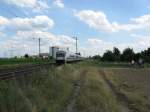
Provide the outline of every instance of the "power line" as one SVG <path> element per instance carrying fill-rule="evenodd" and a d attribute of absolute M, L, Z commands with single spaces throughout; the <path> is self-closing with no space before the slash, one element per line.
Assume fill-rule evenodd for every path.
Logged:
<path fill-rule="evenodd" d="M 19 14 L 14 11 L 16 10 L 12 10 L 12 8 L 8 6 L 8 10 L 9 9 L 7 13 L 10 13 L 8 14 L 12 15 L 16 17 L 20 17 L 17 15 Z M 39 55 L 40 57 L 41 49 L 41 38 L 38 38 L 38 49 Z M 75 37 L 76 41 L 76 53 L 78 53 L 78 41 L 77 37 Z M 68 29 L 67 31 L 63 29 L 62 29 L 61 25 L 60 28 L 58 25 L 60 24 L 56 25 L 59 27 L 59 30 L 64 32 L 68 32 Z M 29 14 L 28 16 L 25 12 L 24 14 L 25 10 L 20 10 L 24 13 L 21 14 L 26 17 L 29 17 Z"/>

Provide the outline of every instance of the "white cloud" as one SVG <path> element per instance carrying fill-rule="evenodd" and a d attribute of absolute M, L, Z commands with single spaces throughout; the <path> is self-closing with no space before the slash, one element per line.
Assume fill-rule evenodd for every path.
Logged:
<path fill-rule="evenodd" d="M 10 28 L 17 30 L 31 30 L 35 29 L 46 30 L 52 28 L 54 24 L 54 21 L 50 18 L 44 15 L 39 15 L 41 16 L 37 16 L 32 18 L 21 18 L 19 17 L 11 19 L 6 18 L 2 17 L 0 17 L 0 25 L 3 26 L 7 25 L 9 29 Z"/>
<path fill-rule="evenodd" d="M 1 2 L 5 2 L 4 3 L 16 5 L 22 7 L 35 7 L 37 4 L 37 0 L 1 0 Z"/>
<path fill-rule="evenodd" d="M 64 35 L 56 35 L 49 32 L 49 29 L 53 27 L 54 23 L 52 19 L 48 18 L 47 16 L 41 15 L 42 16 L 38 16 L 30 18 L 20 18 L 20 17 L 9 19 L 10 18 L 0 17 L 2 18 L 1 20 L 5 21 L 7 20 L 6 24 L 1 24 L 1 26 L 8 26 L 5 28 L 13 29 L 13 30 L 15 34 L 8 40 L 1 42 L 1 50 L 2 48 L 0 55 L 1 55 L 1 57 L 4 52 L 9 54 L 11 53 L 9 53 L 13 46 L 14 50 L 15 48 L 14 55 L 23 55 L 26 53 L 33 54 L 37 54 L 38 52 L 38 39 L 36 38 L 41 38 L 41 46 L 42 44 L 41 51 L 44 52 L 48 52 L 49 50 L 49 46 L 58 46 L 62 48 L 63 47 L 68 47 L 72 49 L 75 48 L 75 40 L 68 36 Z M 6 30 L 8 29 L 3 29 Z M 4 23 L 3 21 L 2 23 Z"/>
<path fill-rule="evenodd" d="M 135 35 L 137 34 L 133 35 L 136 37 L 136 42 L 138 45 L 136 46 L 138 46 L 140 50 L 142 50 L 146 48 L 150 47 L 150 36 L 144 35 Z"/>
<path fill-rule="evenodd" d="M 5 4 L 15 5 L 19 7 L 26 8 L 32 8 L 33 10 L 34 11 L 39 12 L 43 10 L 45 10 L 49 8 L 46 2 L 45 1 L 47 0 L 41 1 L 43 0 L 1 0 L 0 2 L 7 3 Z"/>
<path fill-rule="evenodd" d="M 24 30 L 31 29 L 41 29 L 41 30 L 43 29 L 47 29 L 52 28 L 54 24 L 53 20 L 47 17 L 47 16 L 41 15 L 43 16 L 37 16 L 33 18 L 16 18 L 12 19 L 11 24 L 12 22 L 13 27 L 14 25 L 16 29 L 26 29 Z"/>
<path fill-rule="evenodd" d="M 136 30 L 138 29 L 150 27 L 150 15 L 146 15 L 136 18 L 132 18 L 129 23 L 125 24 L 120 24 L 116 22 L 110 22 L 107 17 L 106 14 L 100 11 L 85 10 L 81 10 L 83 11 L 75 12 L 75 16 L 79 18 L 82 21 L 89 25 L 89 27 L 91 27 L 99 31 L 113 32 L 122 31 L 120 30 L 127 31 Z"/>
<path fill-rule="evenodd" d="M 75 44 L 75 39 L 72 38 L 68 36 L 64 35 L 60 35 L 59 37 L 58 35 L 59 41 L 60 41 L 64 44 L 66 45 Z"/>
<path fill-rule="evenodd" d="M 141 37 L 136 37 L 138 38 L 134 41 L 136 42 L 130 43 L 118 43 L 105 41 L 97 38 L 90 38 L 88 39 L 85 47 L 81 47 L 80 52 L 81 50 L 81 52 L 84 56 L 88 56 L 99 55 L 97 54 L 101 55 L 107 50 L 113 50 L 113 47 L 117 47 L 118 48 L 122 51 L 126 48 L 128 47 L 133 48 L 135 52 L 139 52 L 148 48 L 149 46 L 150 48 L 150 36 L 139 36 Z"/>
<path fill-rule="evenodd" d="M 37 6 L 33 8 L 33 11 L 39 13 L 43 12 L 44 11 L 48 11 L 49 7 L 47 3 L 43 1 L 38 1 L 37 4 Z"/>
<path fill-rule="evenodd" d="M 135 41 L 138 42 L 138 43 L 142 50 L 144 48 L 150 47 L 150 36 L 148 35 L 144 35 L 134 34 L 129 35 L 132 37 L 136 37 Z"/>
<path fill-rule="evenodd" d="M 79 19 L 89 25 L 89 26 L 98 30 L 113 31 L 114 29 L 113 30 L 112 26 L 107 19 L 106 15 L 102 12 L 95 12 L 91 10 L 85 10 L 81 11 L 75 14 Z"/>
<path fill-rule="evenodd" d="M 87 47 L 85 51 L 86 55 L 87 56 L 91 55 L 92 56 L 97 54 L 101 54 L 100 55 L 104 53 L 106 50 L 110 49 L 110 51 L 113 47 L 114 45 L 115 47 L 115 43 L 111 42 L 107 42 L 97 38 L 89 38 L 87 41 L 87 46 L 86 44 Z"/>
<path fill-rule="evenodd" d="M 54 0 L 53 4 L 55 5 L 53 6 L 56 6 L 60 8 L 64 8 L 64 5 L 63 0 Z"/>
<path fill-rule="evenodd" d="M 12 48 L 13 46 L 14 51 L 14 55 L 24 55 L 25 53 L 34 54 L 38 54 L 38 38 L 41 38 L 41 52 L 49 52 L 49 46 L 59 46 L 61 48 L 66 48 L 68 47 L 73 51 L 75 47 L 75 40 L 68 36 L 64 35 L 56 35 L 48 32 L 46 31 L 35 30 L 31 31 L 17 31 L 16 35 L 10 39 L 6 41 L 1 44 L 2 51 L 1 51 L 0 55 L 2 55 L 2 53 L 7 51 L 7 54 Z M 9 54 L 10 56 L 10 53 Z"/>
<path fill-rule="evenodd" d="M 2 32 L 0 32 L 0 38 L 6 37 L 6 34 Z"/>
<path fill-rule="evenodd" d="M 52 40 L 56 40 L 56 36 L 46 31 L 37 30 L 34 30 L 30 31 L 17 31 L 16 35 L 14 39 L 17 40 L 21 39 L 22 40 L 26 40 L 27 41 L 40 38 L 47 41 L 47 40 L 51 41 Z"/>
<path fill-rule="evenodd" d="M 65 35 L 57 35 L 50 33 L 46 31 L 35 30 L 33 31 L 18 31 L 15 36 L 11 39 L 6 41 L 1 44 L 1 49 L 2 47 L 1 55 L 3 52 L 4 51 L 9 51 L 12 49 L 12 45 L 15 51 L 14 50 L 14 55 L 23 55 L 26 53 L 33 54 L 37 54 L 38 52 L 38 38 L 41 38 L 41 52 L 49 52 L 49 46 L 58 46 L 61 48 L 65 48 L 69 47 L 70 49 L 70 51 L 75 51 L 75 39 Z M 135 52 L 139 52 L 140 51 L 148 48 L 150 44 L 150 36 L 138 36 L 134 43 L 122 43 L 110 42 L 102 40 L 98 38 L 90 38 L 86 40 L 85 46 L 79 46 L 78 50 L 80 51 L 83 56 L 91 56 L 99 54 L 101 55 L 107 50 L 111 50 L 114 48 L 112 47 L 117 47 L 122 51 L 126 48 L 128 47 L 133 48 Z M 36 39 L 33 39 L 34 38 Z"/>
<path fill-rule="evenodd" d="M 16 35 L 13 39 L 18 41 L 19 40 L 23 41 L 23 42 L 27 41 L 28 42 L 31 40 L 35 39 L 35 40 L 39 38 L 41 38 L 41 42 L 42 41 L 47 44 L 51 46 L 67 47 L 74 45 L 75 45 L 75 39 L 72 38 L 68 36 L 64 35 L 56 35 L 46 31 L 34 30 L 32 31 L 18 31 Z"/>
<path fill-rule="evenodd" d="M 2 16 L 0 16 L 0 27 L 8 24 L 9 22 L 10 21 L 6 18 Z"/>

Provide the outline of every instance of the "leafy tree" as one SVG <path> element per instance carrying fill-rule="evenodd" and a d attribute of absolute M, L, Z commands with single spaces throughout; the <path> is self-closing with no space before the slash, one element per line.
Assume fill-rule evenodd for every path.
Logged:
<path fill-rule="evenodd" d="M 91 58 L 98 60 L 101 60 L 101 56 L 100 55 L 96 55 Z"/>
<path fill-rule="evenodd" d="M 115 60 L 116 61 L 120 61 L 120 58 L 121 54 L 119 49 L 115 47 L 113 48 L 113 52 Z"/>
<path fill-rule="evenodd" d="M 138 53 L 134 54 L 134 60 L 137 62 L 141 57 L 142 59 L 142 54 L 141 53 Z"/>
<path fill-rule="evenodd" d="M 105 61 L 115 61 L 115 57 L 112 51 L 108 50 L 103 54 L 102 60 Z"/>
<path fill-rule="evenodd" d="M 124 49 L 123 53 L 121 54 L 120 50 L 118 48 L 114 47 L 113 50 L 113 51 L 108 50 L 104 53 L 102 57 L 98 55 L 93 56 L 93 57 L 91 58 L 100 60 L 105 61 L 118 61 L 116 62 L 121 61 L 128 62 L 132 60 L 133 58 L 136 62 L 137 61 L 141 58 L 146 62 L 149 62 L 150 64 L 150 48 L 149 48 L 146 50 L 142 51 L 138 53 L 134 53 L 133 49 L 129 48 Z"/>
<path fill-rule="evenodd" d="M 124 49 L 124 50 L 121 56 L 121 60 L 124 61 L 132 61 L 130 60 L 134 59 L 134 53 L 133 49 L 129 48 L 128 48 Z"/>
<path fill-rule="evenodd" d="M 148 48 L 148 49 L 141 52 L 141 56 L 146 62 L 150 62 L 150 48 Z"/>

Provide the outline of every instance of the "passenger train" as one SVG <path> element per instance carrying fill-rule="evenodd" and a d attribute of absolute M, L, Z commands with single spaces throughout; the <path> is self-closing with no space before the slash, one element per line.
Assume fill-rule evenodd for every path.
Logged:
<path fill-rule="evenodd" d="M 80 53 L 73 53 L 66 51 L 60 50 L 56 52 L 56 63 L 67 63 L 71 62 L 80 61 L 82 59 Z"/>

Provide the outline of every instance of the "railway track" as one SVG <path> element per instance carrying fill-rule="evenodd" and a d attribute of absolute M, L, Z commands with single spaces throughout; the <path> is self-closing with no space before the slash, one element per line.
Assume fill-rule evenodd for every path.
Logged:
<path fill-rule="evenodd" d="M 57 64 L 54 63 L 47 63 L 49 64 L 45 64 L 33 65 L 28 67 L 17 69 L 15 71 L 15 69 L 11 71 L 5 72 L 0 73 L 0 80 L 3 80 L 15 78 L 25 75 L 29 75 L 28 74 L 33 72 L 34 71 L 39 69 L 43 67 L 45 67 L 43 68 L 49 67 Z"/>

